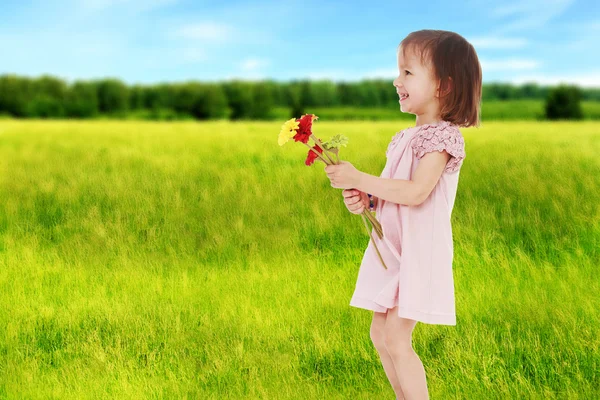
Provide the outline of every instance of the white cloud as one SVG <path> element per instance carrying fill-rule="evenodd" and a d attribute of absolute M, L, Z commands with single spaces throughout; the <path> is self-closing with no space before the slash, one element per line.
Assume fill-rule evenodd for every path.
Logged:
<path fill-rule="evenodd" d="M 270 63 L 269 61 L 265 59 L 250 58 L 245 60 L 240 64 L 241 69 L 247 71 L 251 71 L 256 70 L 265 66 L 269 65 Z"/>
<path fill-rule="evenodd" d="M 207 22 L 197 23 L 183 26 L 175 30 L 171 35 L 177 37 L 194 40 L 202 40 L 214 42 L 221 42 L 231 40 L 234 35 L 234 28 L 228 25 L 209 21 Z"/>
<path fill-rule="evenodd" d="M 502 60 L 495 60 L 491 61 L 485 60 L 479 60 L 483 71 L 508 70 L 534 69 L 541 65 L 539 61 L 535 60 L 519 59 L 506 59 Z"/>
<path fill-rule="evenodd" d="M 500 25 L 500 28 L 494 30 L 495 34 L 511 31 L 532 29 L 545 27 L 549 21 L 563 13 L 570 5 L 574 3 L 574 0 L 518 0 L 512 4 L 502 5 L 492 10 L 492 16 L 500 18 L 505 17 L 510 17 L 510 19 L 506 24 Z"/>
<path fill-rule="evenodd" d="M 550 85 L 554 86 L 563 83 L 577 85 L 583 87 L 591 87 L 600 88 L 600 70 L 585 73 L 585 74 L 578 73 L 570 76 L 566 75 L 556 76 L 558 75 L 548 75 L 538 74 L 527 76 L 518 76 L 510 79 L 511 82 L 518 85 L 528 82 L 536 82 L 542 85 Z"/>
<path fill-rule="evenodd" d="M 492 10 L 492 15 L 495 17 L 503 17 L 518 14 L 522 14 L 531 11 L 532 7 L 536 7 L 536 3 L 533 1 L 521 1 L 511 4 L 505 4 L 497 7 Z"/>
<path fill-rule="evenodd" d="M 261 46 L 262 49 L 266 46 L 284 45 L 288 44 L 276 34 L 270 30 L 262 30 L 253 25 L 245 26 L 241 23 L 223 23 L 206 20 L 208 21 L 194 22 L 173 28 L 165 34 L 171 39 L 201 42 L 206 45 L 214 44 L 219 46 L 224 44 L 238 46 L 244 45 L 251 46 Z"/>
<path fill-rule="evenodd" d="M 467 39 L 477 50 L 482 49 L 515 49 L 524 47 L 528 44 L 528 40 L 524 38 L 511 38 L 493 37 L 490 36 L 486 37 L 478 37 Z"/>

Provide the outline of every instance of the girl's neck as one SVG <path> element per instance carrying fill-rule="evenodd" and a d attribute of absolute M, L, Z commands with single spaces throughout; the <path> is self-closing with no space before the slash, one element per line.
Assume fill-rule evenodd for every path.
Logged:
<path fill-rule="evenodd" d="M 437 117 L 430 117 L 422 115 L 416 117 L 415 127 L 418 126 L 430 124 L 438 124 L 444 121 L 439 116 Z"/>

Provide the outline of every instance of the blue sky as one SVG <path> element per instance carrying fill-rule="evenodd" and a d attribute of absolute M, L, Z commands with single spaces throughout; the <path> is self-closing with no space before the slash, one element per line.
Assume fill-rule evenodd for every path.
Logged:
<path fill-rule="evenodd" d="M 269 78 L 280 81 L 305 78 L 350 81 L 373 78 L 393 79 L 397 71 L 395 54 L 398 43 L 411 31 L 422 29 L 438 29 L 456 31 L 474 45 L 482 65 L 484 82 L 508 82 L 517 84 L 533 81 L 543 84 L 574 83 L 584 87 L 600 87 L 600 0 L 528 0 L 493 2 L 479 0 L 455 1 L 284 1 L 101 0 L 29 1 L 2 0 L 0 32 L 0 72 L 31 76 L 50 74 L 69 80 L 116 77 L 130 84 L 184 81 L 188 80 L 217 81 L 239 78 L 252 80 Z"/>

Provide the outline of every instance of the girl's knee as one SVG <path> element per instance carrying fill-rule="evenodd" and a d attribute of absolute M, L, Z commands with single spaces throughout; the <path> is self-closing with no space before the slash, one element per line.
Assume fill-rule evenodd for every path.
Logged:
<path fill-rule="evenodd" d="M 413 354 L 414 352 L 411 341 L 410 337 L 407 339 L 399 336 L 389 332 L 384 333 L 384 341 L 385 347 L 388 353 L 393 356 L 402 357 Z"/>
<path fill-rule="evenodd" d="M 416 321 L 409 319 L 399 317 L 393 314 L 388 316 L 384 331 L 384 342 L 390 354 L 394 353 L 400 355 L 414 352 L 412 345 L 412 332 L 416 324 Z"/>
<path fill-rule="evenodd" d="M 385 350 L 385 326 L 386 318 L 384 313 L 374 312 L 373 319 L 370 328 L 370 338 L 374 345 L 377 350 Z"/>

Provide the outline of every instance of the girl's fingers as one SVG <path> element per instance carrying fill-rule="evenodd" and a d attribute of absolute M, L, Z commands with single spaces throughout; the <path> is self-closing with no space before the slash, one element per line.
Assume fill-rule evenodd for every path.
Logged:
<path fill-rule="evenodd" d="M 346 205 L 349 211 L 355 214 L 361 214 L 365 207 L 360 191 L 353 189 L 344 189 L 342 192 L 344 198 L 344 202 Z"/>
<path fill-rule="evenodd" d="M 356 203 L 360 201 L 360 197 L 358 196 L 354 196 L 350 197 L 346 197 L 344 200 L 346 203 L 347 204 L 351 205 Z"/>

